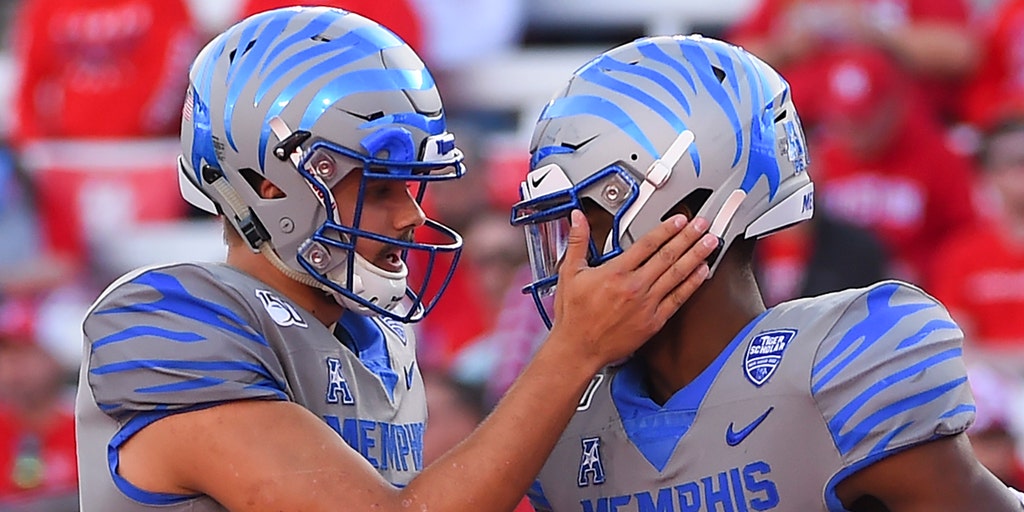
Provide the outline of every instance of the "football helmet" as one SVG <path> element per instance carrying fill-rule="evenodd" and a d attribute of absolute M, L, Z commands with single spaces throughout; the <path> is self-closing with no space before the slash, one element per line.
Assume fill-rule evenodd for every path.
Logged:
<path fill-rule="evenodd" d="M 803 131 L 786 81 L 768 65 L 741 48 L 714 39 L 693 35 L 642 38 L 604 53 L 577 70 L 566 85 L 543 109 L 532 137 L 530 171 L 520 190 L 522 200 L 512 208 L 512 224 L 525 226 L 534 281 L 523 290 L 532 294 L 546 323 L 552 323 L 541 299 L 554 291 L 558 266 L 567 246 L 570 210 L 584 207 L 604 209 L 612 218 L 610 233 L 604 240 L 591 240 L 589 263 L 596 266 L 614 257 L 660 223 L 681 200 L 697 215 L 711 220 L 710 232 L 722 239 L 718 249 L 708 261 L 713 273 L 725 252 L 738 237 L 757 238 L 806 219 L 813 214 L 813 185 L 806 171 L 808 161 Z"/>
<path fill-rule="evenodd" d="M 434 243 L 403 240 L 359 228 L 367 179 L 411 181 L 420 202 L 427 182 L 459 178 L 465 171 L 462 154 L 447 129 L 441 100 L 432 76 L 413 50 L 385 27 L 353 13 L 325 7 L 295 7 L 258 13 L 236 24 L 210 42 L 192 64 L 182 119 L 179 183 L 184 197 L 196 207 L 225 216 L 252 250 L 261 252 L 290 278 L 328 292 L 348 309 L 366 315 L 380 315 L 415 323 L 428 312 L 449 282 L 463 242 L 454 230 L 428 219 L 422 228 Z M 362 237 L 402 249 L 400 272 L 377 267 L 355 251 L 356 241 Z M 362 172 L 354 218 L 343 221 L 331 189 L 349 173 Z M 429 264 L 421 284 L 410 285 L 404 260 L 409 251 L 426 251 Z M 262 177 L 282 190 L 284 198 L 263 198 L 256 189 Z M 444 280 L 432 297 L 423 297 L 431 277 Z M 450 262 L 446 270 L 432 268 L 442 259 Z M 451 253 L 451 258 L 436 258 L 441 253 Z"/>

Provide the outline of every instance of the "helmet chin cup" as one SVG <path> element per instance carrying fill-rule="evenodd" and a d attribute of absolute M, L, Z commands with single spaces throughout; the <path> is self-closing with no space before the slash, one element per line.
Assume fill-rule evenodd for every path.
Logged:
<path fill-rule="evenodd" d="M 365 303 L 373 304 L 387 311 L 394 311 L 405 296 L 407 284 L 408 267 L 403 263 L 401 272 L 390 272 L 374 265 L 357 253 L 354 253 L 352 280 L 348 287 L 352 293 L 366 301 L 366 303 L 358 301 L 339 293 L 332 291 L 332 295 L 338 303 L 348 310 L 364 316 L 375 316 L 379 313 L 369 307 Z M 327 275 L 328 279 L 337 283 L 345 283 L 348 265 L 339 265 L 336 269 Z"/>

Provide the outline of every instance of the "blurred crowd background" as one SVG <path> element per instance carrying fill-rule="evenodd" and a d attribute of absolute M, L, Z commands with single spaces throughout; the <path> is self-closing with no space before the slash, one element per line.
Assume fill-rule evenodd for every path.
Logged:
<path fill-rule="evenodd" d="M 742 45 L 779 69 L 789 80 L 808 135 L 818 211 L 814 220 L 762 241 L 756 262 L 767 304 L 891 278 L 911 281 L 943 301 L 966 332 L 966 354 L 979 417 L 970 432 L 980 457 L 1006 482 L 1023 488 L 1024 378 L 1024 0 L 459 0 L 330 0 L 312 3 L 347 8 L 385 23 L 417 49 L 434 71 L 447 106 L 449 122 L 469 160 L 469 175 L 457 182 L 432 185 L 425 210 L 465 235 L 466 248 L 452 284 L 430 317 L 417 325 L 431 417 L 426 456 L 432 459 L 468 434 L 514 379 L 546 332 L 530 300 L 518 291 L 529 279 L 522 233 L 508 225 L 508 212 L 527 168 L 529 135 L 540 109 L 574 69 L 605 49 L 644 35 L 699 32 Z M 191 209 L 178 197 L 175 164 L 180 113 L 189 63 L 205 41 L 245 15 L 290 3 L 285 0 L 0 0 L 0 341 L 0 510 L 76 510 L 72 401 L 81 351 L 80 322 L 91 301 L 116 277 L 138 266 L 185 260 L 219 260 L 224 255 L 220 223 Z"/>

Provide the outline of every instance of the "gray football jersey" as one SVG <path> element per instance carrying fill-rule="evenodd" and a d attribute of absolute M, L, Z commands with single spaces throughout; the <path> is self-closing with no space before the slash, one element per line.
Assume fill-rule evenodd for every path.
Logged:
<path fill-rule="evenodd" d="M 182 264 L 139 271 L 124 277 L 102 294 L 84 321 L 85 352 L 76 405 L 81 507 L 84 512 L 127 512 L 149 510 L 206 512 L 225 510 L 209 496 L 157 494 L 137 489 L 118 474 L 118 448 L 136 432 L 155 421 L 172 414 L 206 408 L 236 400 L 288 400 L 304 406 L 326 422 L 390 482 L 404 486 L 422 469 L 422 442 L 427 413 L 422 382 L 415 360 L 415 342 L 410 328 L 398 322 L 346 313 L 339 322 L 351 339 L 345 344 L 311 315 L 256 279 L 222 264 Z"/>
<path fill-rule="evenodd" d="M 564 512 L 659 512 L 844 511 L 833 490 L 846 476 L 893 453 L 930 440 L 963 432 L 974 419 L 974 407 L 962 361 L 962 333 L 940 304 L 917 288 L 890 280 L 871 287 L 793 301 L 776 306 L 752 321 L 703 372 L 660 407 L 647 396 L 641 366 L 629 363 L 596 376 L 578 410 L 529 493 L 537 510 Z"/>

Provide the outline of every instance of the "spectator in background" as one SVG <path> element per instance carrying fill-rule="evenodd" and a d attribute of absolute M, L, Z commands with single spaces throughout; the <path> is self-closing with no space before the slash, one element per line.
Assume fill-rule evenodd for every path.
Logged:
<path fill-rule="evenodd" d="M 0 307 L 0 441 L 0 510 L 21 510 L 39 512 L 68 512 L 77 510 L 77 470 L 73 412 L 69 402 L 63 400 L 65 374 L 53 356 L 34 338 L 34 311 L 27 301 L 6 300 Z"/>
<path fill-rule="evenodd" d="M 525 236 L 523 230 L 510 225 L 508 216 L 505 211 L 490 209 L 480 213 L 467 228 L 465 238 L 465 261 L 459 263 L 470 267 L 469 271 L 475 276 L 476 294 L 484 303 L 492 321 L 499 312 L 506 293 L 513 288 L 517 291 L 527 283 L 515 282 L 516 272 L 528 263 L 528 256 L 525 250 Z"/>
<path fill-rule="evenodd" d="M 239 20 L 260 12 L 293 5 L 334 7 L 357 13 L 373 20 L 383 25 L 392 31 L 418 52 L 422 51 L 423 44 L 422 23 L 418 13 L 409 0 L 311 0 L 307 1 L 295 0 L 244 0 Z"/>
<path fill-rule="evenodd" d="M 510 227 L 507 215 L 492 210 L 470 225 L 466 237 L 466 255 L 468 266 L 477 278 L 481 298 L 485 298 L 492 315 L 488 330 L 458 348 L 458 352 L 452 355 L 451 370 L 463 380 L 480 386 L 483 390 L 483 398 L 488 406 L 494 406 L 522 371 L 549 331 L 537 313 L 532 296 L 522 292 L 522 288 L 533 280 L 526 253 L 523 229 Z"/>
<path fill-rule="evenodd" d="M 427 371 L 422 374 L 426 395 L 429 421 L 424 433 L 423 446 L 423 466 L 429 466 L 461 441 L 469 436 L 486 416 L 490 409 L 484 405 L 479 388 L 464 382 L 443 371 Z"/>
<path fill-rule="evenodd" d="M 980 23 L 984 37 L 982 57 L 977 73 L 967 89 L 965 96 L 962 115 L 966 122 L 983 129 L 990 127 L 1001 115 L 1008 98 L 1015 102 L 1018 107 L 1024 107 L 1024 0 L 1005 0 Z"/>
<path fill-rule="evenodd" d="M 986 203 L 996 206 L 976 229 L 966 230 L 951 238 L 936 252 L 929 290 L 948 307 L 953 317 L 964 329 L 967 341 L 977 348 L 1012 352 L 1024 357 L 1024 111 L 999 123 L 985 136 L 978 159 L 981 167 L 981 186 L 991 200 Z M 1023 357 L 1016 363 L 1024 363 Z"/>
<path fill-rule="evenodd" d="M 187 79 L 185 72 L 200 43 L 185 0 L 24 0 L 15 29 L 15 58 L 21 70 L 14 95 L 15 120 L 11 135 L 22 163 L 29 169 L 36 186 L 41 230 L 45 247 L 80 268 L 92 264 L 90 250 L 113 225 L 122 232 L 132 228 L 136 221 L 177 219 L 184 215 L 185 203 L 178 198 L 158 198 L 152 192 L 176 185 L 175 150 L 168 156 L 152 148 L 165 138 L 176 149 L 172 137 L 178 132 Z"/>
<path fill-rule="evenodd" d="M 967 372 L 976 407 L 975 421 L 967 431 L 973 449 L 979 461 L 1006 485 L 1019 489 L 1024 488 L 1024 467 L 1022 467 L 1015 433 L 1017 426 L 1014 421 L 1015 395 L 1019 393 L 1019 380 L 1002 373 L 984 364 L 974 363 L 968 365 Z"/>
<path fill-rule="evenodd" d="M 180 126 L 180 115 L 186 83 L 182 72 L 192 59 L 199 43 L 184 0 L 25 0 L 18 20 L 15 44 L 17 62 L 21 70 L 20 79 L 16 86 L 14 140 L 23 143 L 38 139 L 71 138 L 118 138 L 174 135 Z"/>
<path fill-rule="evenodd" d="M 444 454 L 469 436 L 484 419 L 490 410 L 484 403 L 481 389 L 476 385 L 465 382 L 447 373 L 439 371 L 425 371 L 422 375 L 426 395 L 429 420 L 423 436 L 423 461 L 425 466 L 429 466 Z M 534 512 L 528 501 L 524 498 L 514 512 Z"/>
<path fill-rule="evenodd" d="M 519 45 L 524 29 L 526 9 L 523 0 L 409 0 L 417 7 L 422 17 L 424 28 L 424 48 L 431 66 L 444 77 L 448 71 L 472 64 L 482 59 L 502 53 Z"/>
<path fill-rule="evenodd" d="M 883 245 L 871 232 L 835 218 L 823 210 L 816 213 L 809 222 L 802 223 L 760 240 L 755 251 L 755 268 L 766 306 L 770 307 L 795 298 L 814 296 L 849 288 L 864 287 L 888 277 L 887 257 Z M 817 183 L 824 182 L 814 174 Z"/>
<path fill-rule="evenodd" d="M 882 55 L 869 51 L 849 51 L 833 58 L 828 67 L 819 70 L 824 108 L 821 126 L 810 145 L 816 149 L 815 176 L 823 178 L 816 195 L 823 210 L 838 218 L 868 229 L 882 240 L 891 259 L 894 276 L 920 284 L 932 262 L 936 247 L 959 229 L 973 224 L 975 215 L 972 203 L 972 172 L 968 161 L 949 150 L 941 127 L 922 107 L 900 71 Z"/>
<path fill-rule="evenodd" d="M 15 155 L 7 148 L 0 145 L 0 231 L 5 235 L 5 243 L 0 246 L 0 299 L 10 294 L 27 295 L 45 291 L 67 281 L 73 270 L 70 261 L 46 251 L 39 228 L 33 187 L 28 177 L 16 163 Z"/>
<path fill-rule="evenodd" d="M 486 299 L 476 269 L 466 264 L 472 243 L 468 234 L 471 225 L 491 208 L 491 198 L 486 192 L 491 174 L 480 160 L 480 141 L 472 132 L 450 125 L 453 133 L 458 133 L 459 143 L 465 154 L 467 172 L 461 179 L 429 184 L 422 206 L 427 216 L 440 222 L 463 234 L 466 240 L 462 258 L 455 268 L 451 281 L 430 315 L 416 325 L 420 365 L 425 368 L 447 369 L 457 353 L 470 342 L 491 328 L 496 314 Z M 425 254 L 411 254 L 407 258 L 411 275 L 421 278 L 429 265 Z M 437 279 L 431 279 L 427 295 L 432 295 L 436 292 Z M 437 259 L 445 261 L 452 255 L 440 254 Z"/>
<path fill-rule="evenodd" d="M 791 85 L 795 100 L 805 121 L 812 124 L 818 121 L 823 104 L 815 95 L 820 83 L 820 70 L 835 58 L 835 49 L 847 45 L 873 48 L 885 52 L 914 77 L 918 93 L 927 99 L 926 104 L 944 120 L 951 120 L 957 113 L 957 90 L 974 69 L 978 58 L 978 42 L 968 27 L 968 9 L 964 0 L 761 0 L 748 16 L 732 29 L 729 40 L 744 47 L 778 69 Z"/>

